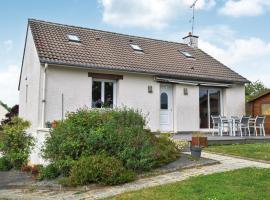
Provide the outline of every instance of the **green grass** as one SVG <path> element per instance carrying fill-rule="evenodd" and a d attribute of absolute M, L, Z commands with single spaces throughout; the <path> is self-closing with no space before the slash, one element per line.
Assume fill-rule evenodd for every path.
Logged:
<path fill-rule="evenodd" d="M 150 200 L 185 200 L 189 199 L 196 200 L 263 200 L 270 199 L 270 170 L 268 169 L 248 168 L 242 169 L 228 172 L 218 173 L 210 175 L 193 177 L 187 180 L 180 182 L 175 183 L 141 190 L 122 194 L 122 195 L 111 198 L 109 199 L 122 200 L 141 200 L 145 199 Z"/>
<path fill-rule="evenodd" d="M 251 158 L 255 159 L 262 160 L 270 161 L 270 143 L 257 143 L 253 144 L 247 144 L 229 145 L 215 146 L 211 146 L 203 150 L 205 150 L 211 152 L 213 152 L 227 154 L 244 157 Z"/>

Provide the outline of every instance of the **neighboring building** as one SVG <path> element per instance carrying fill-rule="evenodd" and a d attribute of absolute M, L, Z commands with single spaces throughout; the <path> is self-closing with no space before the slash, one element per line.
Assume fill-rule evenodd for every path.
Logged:
<path fill-rule="evenodd" d="M 3 105 L 1 101 L 0 102 L 0 126 L 2 121 L 2 120 L 6 118 L 5 116 L 8 112 L 8 111 L 4 105 Z"/>
<path fill-rule="evenodd" d="M 253 116 L 263 115 L 266 116 L 265 123 L 265 130 L 266 134 L 270 134 L 270 90 L 265 90 L 267 91 L 262 92 L 259 94 L 250 99 L 247 103 L 247 113 Z"/>
<path fill-rule="evenodd" d="M 179 43 L 102 31 L 93 29 L 65 25 L 29 19 L 19 86 L 20 96 L 20 107 L 19 116 L 31 121 L 32 125 L 30 130 L 34 135 L 45 130 L 45 122 L 64 118 L 65 113 L 85 106 L 92 107 L 100 107 L 104 104 L 111 107 L 126 106 L 140 109 L 149 116 L 148 127 L 153 131 L 179 132 L 190 131 L 209 130 L 211 124 L 209 115 L 241 115 L 245 113 L 245 91 L 244 84 L 249 81 L 233 71 L 198 48 L 198 37 L 190 35 L 184 38 L 184 43 Z"/>

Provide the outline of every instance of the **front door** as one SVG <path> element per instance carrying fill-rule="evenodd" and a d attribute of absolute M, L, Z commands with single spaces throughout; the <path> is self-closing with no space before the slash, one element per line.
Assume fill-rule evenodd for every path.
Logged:
<path fill-rule="evenodd" d="M 160 131 L 163 132 L 172 132 L 173 130 L 173 117 L 172 98 L 172 85 L 170 84 L 161 84 L 160 89 Z"/>

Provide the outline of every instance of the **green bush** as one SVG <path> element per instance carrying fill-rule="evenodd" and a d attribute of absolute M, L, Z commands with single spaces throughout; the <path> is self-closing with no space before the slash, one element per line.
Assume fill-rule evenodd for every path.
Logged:
<path fill-rule="evenodd" d="M 51 164 L 47 165 L 49 166 L 43 167 L 40 168 L 39 177 L 40 180 L 47 179 L 53 179 L 57 178 L 60 174 L 60 172 L 58 168 L 58 167 L 53 164 Z"/>
<path fill-rule="evenodd" d="M 68 160 L 59 160 L 54 162 L 54 164 L 58 169 L 61 174 L 65 177 L 69 176 L 70 174 L 71 169 L 75 161 L 71 159 L 66 159 Z"/>
<path fill-rule="evenodd" d="M 17 169 L 20 169 L 22 165 L 26 164 L 28 160 L 28 158 L 30 154 L 31 148 L 34 144 L 34 142 L 33 138 L 26 133 L 26 129 L 29 128 L 30 124 L 29 122 L 22 119 L 18 117 L 13 117 L 11 121 L 11 123 L 3 125 L 2 136 L 2 143 L 0 146 L 0 150 L 5 157 L 10 161 L 11 165 Z"/>
<path fill-rule="evenodd" d="M 174 144 L 170 142 L 156 138 L 150 131 L 144 129 L 146 122 L 145 118 L 138 110 L 124 108 L 122 109 L 90 109 L 92 110 L 82 109 L 73 113 L 69 113 L 64 121 L 59 123 L 57 127 L 50 132 L 50 137 L 47 138 L 43 150 L 43 157 L 53 162 L 61 160 L 77 160 L 82 156 L 88 156 L 100 154 L 100 152 L 104 152 L 109 155 L 121 160 L 125 168 L 137 171 L 142 171 L 149 170 L 159 165 L 173 160 L 179 154 Z"/>
<path fill-rule="evenodd" d="M 123 165 L 121 161 L 113 157 L 108 156 L 104 154 L 97 155 L 86 157 L 82 157 L 76 162 L 72 168 L 70 176 L 70 183 L 73 185 L 83 185 L 91 183 L 96 183 L 108 185 L 113 185 L 120 184 L 134 180 L 135 174 L 131 171 L 126 170 Z"/>
<path fill-rule="evenodd" d="M 10 162 L 7 158 L 8 157 L 2 156 L 4 157 L 0 157 L 0 171 L 7 171 L 11 169 L 12 167 L 12 166 Z"/>

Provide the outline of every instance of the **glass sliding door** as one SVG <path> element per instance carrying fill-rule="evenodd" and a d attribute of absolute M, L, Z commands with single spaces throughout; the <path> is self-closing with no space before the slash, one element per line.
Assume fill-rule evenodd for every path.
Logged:
<path fill-rule="evenodd" d="M 222 90 L 218 88 L 214 88 L 200 87 L 199 91 L 199 95 L 200 113 L 200 128 L 211 128 L 212 126 L 211 114 L 212 115 L 220 115 L 221 113 L 221 92 Z"/>
<path fill-rule="evenodd" d="M 210 128 L 214 127 L 213 126 L 211 118 L 211 115 L 220 115 L 221 113 L 221 104 L 220 99 L 221 93 L 220 89 L 209 89 L 208 91 L 209 95 L 209 99 L 210 113 Z"/>
<path fill-rule="evenodd" d="M 205 88 L 200 88 L 199 92 L 199 96 L 200 100 L 199 98 L 200 108 L 200 128 L 208 128 L 208 90 Z"/>

